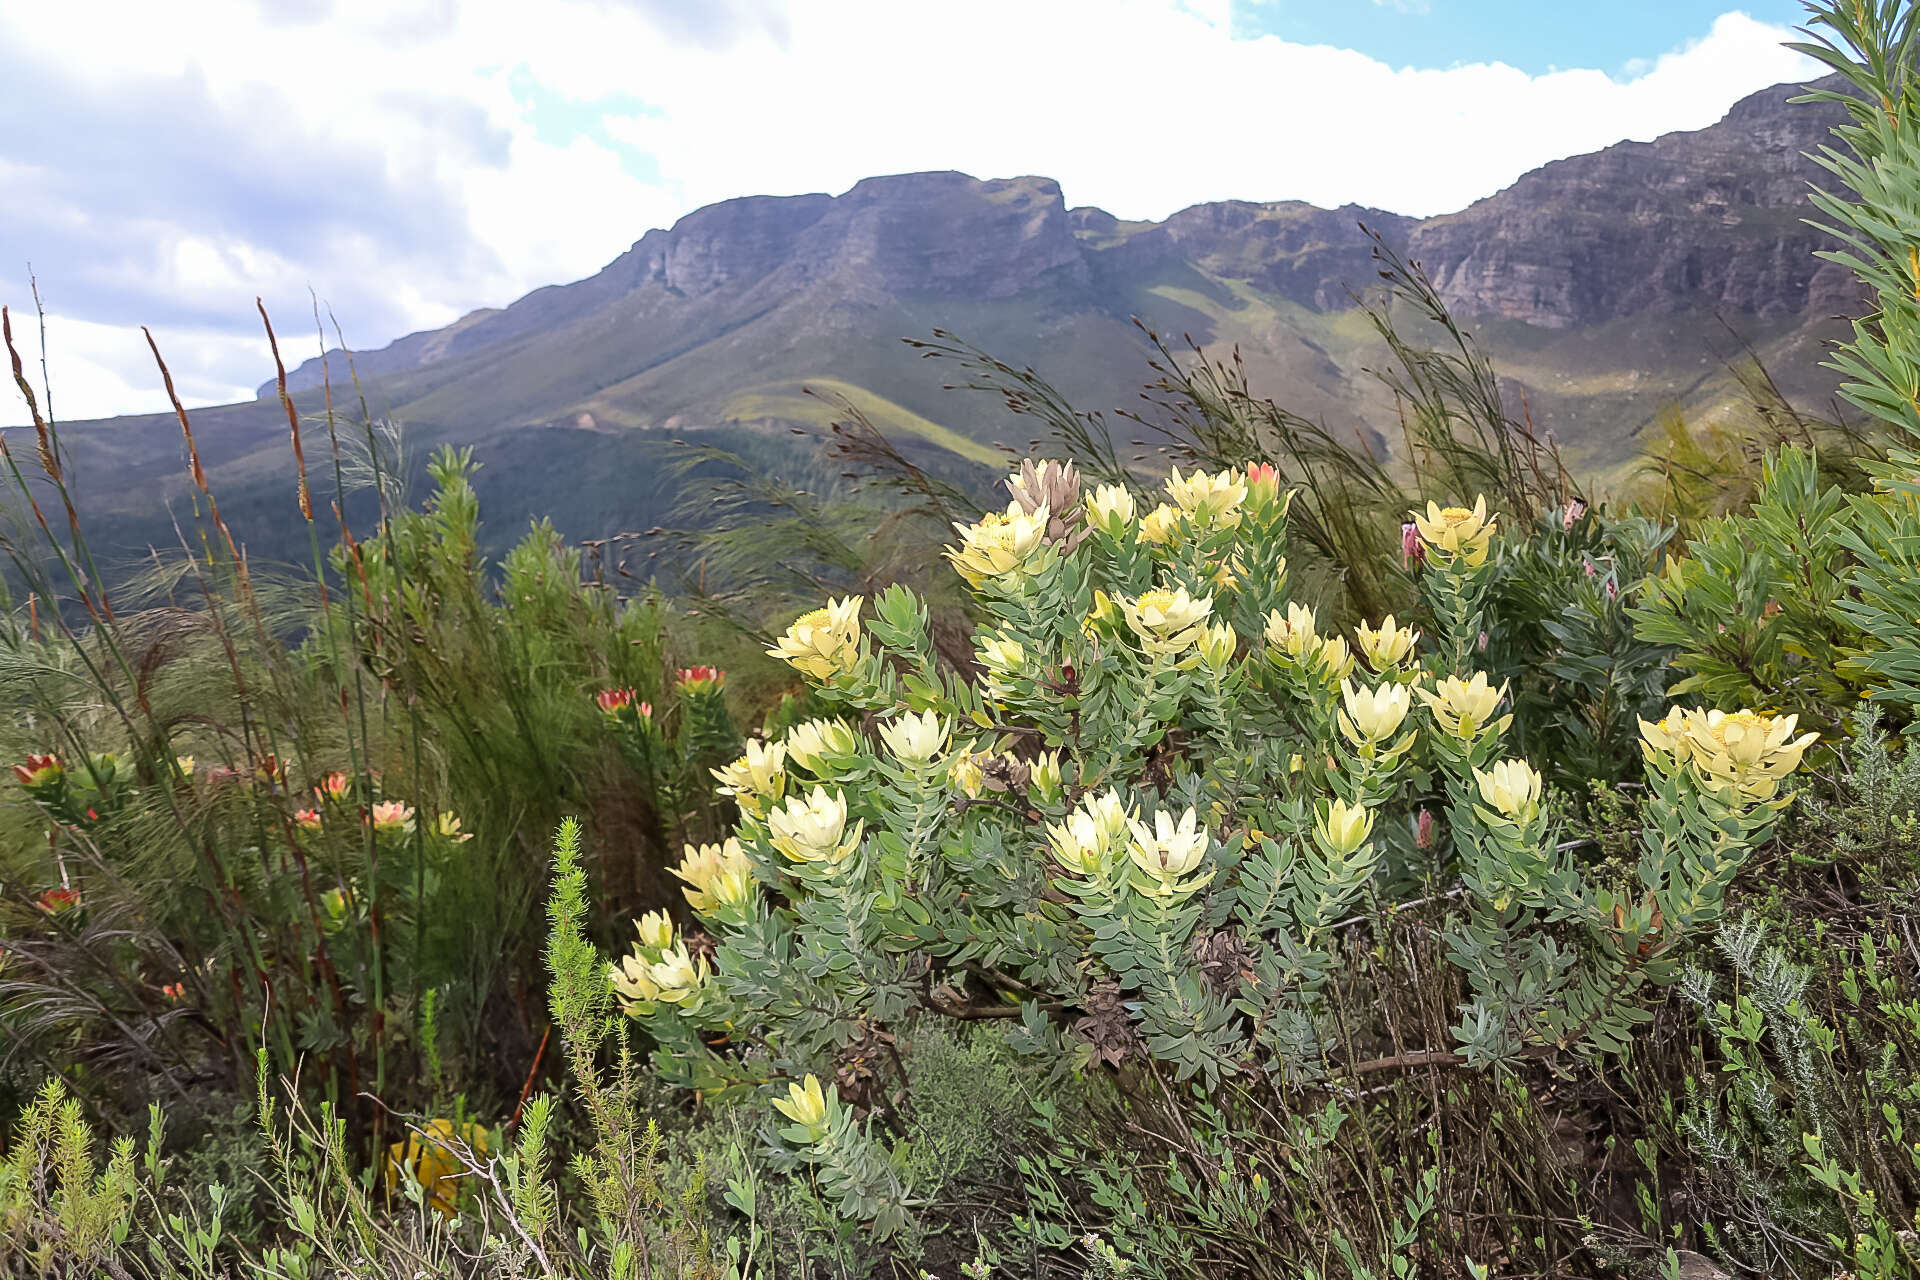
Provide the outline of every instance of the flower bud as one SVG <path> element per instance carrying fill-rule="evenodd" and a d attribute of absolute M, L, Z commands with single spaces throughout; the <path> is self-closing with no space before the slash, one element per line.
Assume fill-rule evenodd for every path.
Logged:
<path fill-rule="evenodd" d="M 1374 823 L 1374 813 L 1363 805 L 1350 805 L 1338 798 L 1333 798 L 1316 820 L 1316 834 L 1325 848 L 1332 853 L 1342 856 L 1352 855 L 1367 843 Z"/>

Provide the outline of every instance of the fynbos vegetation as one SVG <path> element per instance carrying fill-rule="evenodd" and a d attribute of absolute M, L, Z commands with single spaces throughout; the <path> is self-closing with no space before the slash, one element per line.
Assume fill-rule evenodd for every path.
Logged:
<path fill-rule="evenodd" d="M 230 534 L 178 413 L 200 506 L 138 574 L 97 563 L 71 496 L 71 464 L 6 332 L 31 429 L 3 441 L 14 527 L 0 657 L 12 799 L 0 812 L 0 1271 L 21 1276 L 715 1280 L 846 1277 L 1910 1276 L 1920 1272 L 1920 775 L 1920 238 L 1920 10 L 1854 0 L 1812 6 L 1808 51 L 1845 77 L 1845 113 L 1809 209 L 1875 303 L 1831 357 L 1858 423 L 1814 424 L 1755 381 L 1757 434 L 1734 442 L 1671 429 L 1628 499 L 1602 500 L 1505 404 L 1499 377 L 1417 267 L 1378 243 L 1382 290 L 1368 299 L 1404 428 L 1383 460 L 1254 395 L 1239 364 L 1161 345 L 1140 430 L 1162 465 L 1124 461 L 1120 426 L 1076 411 L 1044 380 L 943 333 L 921 347 L 1051 435 L 996 491 L 923 466 L 847 402 L 827 454 L 869 483 L 808 494 L 715 451 L 690 455 L 684 481 L 705 519 L 678 537 L 687 580 L 635 588 L 608 547 L 571 548 L 546 524 L 489 564 L 469 455 L 437 453 L 425 502 L 408 502 L 391 432 L 362 413 L 287 414 L 310 565 L 270 574 Z"/>

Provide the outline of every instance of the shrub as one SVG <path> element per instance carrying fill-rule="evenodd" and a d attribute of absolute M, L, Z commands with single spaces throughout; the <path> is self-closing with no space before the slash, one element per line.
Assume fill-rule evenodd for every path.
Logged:
<path fill-rule="evenodd" d="M 730 841 L 690 851 L 679 872 L 715 941 L 677 936 L 663 918 L 649 918 L 612 982 L 658 1044 L 656 1069 L 711 1098 L 763 1090 L 787 1118 L 780 1141 L 851 1214 L 897 1230 L 913 1198 L 905 1153 L 875 1127 L 894 1109 L 882 1093 L 858 1107 L 819 1079 L 913 1016 L 1005 1021 L 1025 1052 L 1146 1071 L 1172 1090 L 1194 1080 L 1204 1091 L 1174 1107 L 1214 1133 L 1259 1126 L 1255 1089 L 1289 1096 L 1336 1081 L 1417 1065 L 1509 1066 L 1533 1058 L 1618 1052 L 1644 1017 L 1634 993 L 1674 979 L 1683 942 L 1715 922 L 1728 886 L 1787 798 L 1781 787 L 1809 742 L 1788 718 L 1678 710 L 1643 731 L 1652 779 L 1636 885 L 1598 884 L 1560 850 L 1535 768 L 1503 755 L 1505 690 L 1475 670 L 1497 530 L 1484 505 L 1419 515 L 1424 587 L 1441 630 L 1430 645 L 1389 619 L 1348 637 L 1322 633 L 1312 609 L 1287 595 L 1285 495 L 1269 471 L 1173 474 L 1163 504 L 1145 513 L 1116 488 L 1082 496 L 1072 469 L 1050 463 L 1038 473 L 1054 503 L 1036 502 L 1030 471 L 1009 481 L 1015 502 L 961 532 L 949 555 L 975 596 L 977 677 L 935 663 L 919 602 L 902 588 L 879 597 L 862 633 L 860 599 L 837 600 L 797 621 L 776 647 L 826 701 L 859 718 L 806 723 L 730 770 L 743 820 Z M 1451 1046 L 1422 1045 L 1367 1059 L 1386 1028 L 1343 1025 L 1330 998 L 1349 917 L 1372 919 L 1384 946 L 1396 894 L 1458 874 L 1462 890 L 1443 927 L 1447 952 L 1468 986 Z M 1420 799 L 1445 813 L 1443 842 L 1414 819 Z"/>

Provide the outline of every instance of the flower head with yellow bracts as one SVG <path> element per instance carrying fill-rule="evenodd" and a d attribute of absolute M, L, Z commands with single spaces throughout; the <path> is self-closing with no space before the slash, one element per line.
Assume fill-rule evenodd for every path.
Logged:
<path fill-rule="evenodd" d="M 842 720 L 832 719 L 814 719 L 802 723 L 789 730 L 783 741 L 789 762 L 815 775 L 820 775 L 833 758 L 850 756 L 858 752 L 860 744 L 858 735 L 853 726 Z"/>
<path fill-rule="evenodd" d="M 1376 629 L 1362 622 L 1356 629 L 1359 653 L 1372 671 L 1381 672 L 1403 665 L 1413 652 L 1422 634 L 1415 629 L 1398 626 L 1394 615 L 1388 614 Z"/>
<path fill-rule="evenodd" d="M 824 863 L 835 867 L 858 848 L 865 822 L 856 822 L 850 832 L 846 827 L 847 807 L 843 794 L 816 785 L 808 795 L 788 797 L 782 806 L 769 813 L 768 822 L 773 847 L 796 863 Z"/>
<path fill-rule="evenodd" d="M 1127 831 L 1133 815 L 1113 788 L 1083 797 L 1079 805 L 1060 823 L 1047 826 L 1047 839 L 1056 861 L 1068 871 L 1084 876 L 1097 875 L 1108 865 L 1119 840 Z"/>
<path fill-rule="evenodd" d="M 1133 882 L 1144 891 L 1157 896 L 1184 894 L 1198 888 L 1200 882 L 1189 879 L 1202 863 L 1210 842 L 1209 832 L 1199 826 L 1196 810 L 1189 806 L 1177 820 L 1169 811 L 1161 810 L 1154 814 L 1151 826 L 1137 817 L 1128 819 L 1129 858 L 1147 878 Z"/>
<path fill-rule="evenodd" d="M 1005 513 L 989 512 L 975 525 L 954 525 L 960 536 L 960 545 L 946 550 L 945 555 L 969 585 L 977 589 L 989 580 L 1029 570 L 1041 557 L 1049 519 L 1048 509 L 1043 505 L 1031 512 L 1023 511 L 1017 502 L 1010 505 Z"/>
<path fill-rule="evenodd" d="M 1541 775 L 1524 759 L 1507 759 L 1496 762 L 1488 770 L 1474 769 L 1473 775 L 1482 799 L 1488 808 L 1510 822 L 1523 826 L 1538 812 L 1543 786 Z"/>
<path fill-rule="evenodd" d="M 1164 485 L 1171 501 L 1196 527 L 1231 527 L 1239 522 L 1239 508 L 1245 503 L 1248 493 L 1246 479 L 1238 471 L 1228 470 L 1212 473 L 1196 471 L 1185 477 L 1176 466 Z"/>
<path fill-rule="evenodd" d="M 1121 598 L 1118 603 L 1129 625 L 1149 655 L 1162 656 L 1181 653 L 1195 644 L 1211 614 L 1212 596 L 1191 597 L 1184 586 L 1170 590 L 1158 588 L 1149 590 L 1132 599 Z"/>
<path fill-rule="evenodd" d="M 1361 804 L 1350 804 L 1335 796 L 1315 818 L 1315 833 L 1322 845 L 1333 854 L 1348 856 L 1358 851 L 1367 843 L 1374 825 L 1374 812 Z"/>
<path fill-rule="evenodd" d="M 694 910 L 703 914 L 720 907 L 742 905 L 751 895 L 753 884 L 751 861 L 736 838 L 729 837 L 723 844 L 686 845 L 684 857 L 672 873 L 688 883 L 683 893 Z"/>
<path fill-rule="evenodd" d="M 926 765 L 945 747 L 949 730 L 948 721 L 931 711 L 918 713 L 906 712 L 880 724 L 877 730 L 889 750 L 900 763 L 911 768 Z"/>
<path fill-rule="evenodd" d="M 696 959 L 690 955 L 683 941 L 663 951 L 659 960 L 650 960 L 640 951 L 631 952 L 609 968 L 609 981 L 629 1014 L 644 1014 L 655 1004 L 690 1005 L 710 974 L 705 958 Z"/>
<path fill-rule="evenodd" d="M 1356 746 L 1373 746 L 1390 740 L 1399 729 L 1411 707 L 1412 699 L 1406 685 L 1388 682 L 1372 689 L 1343 680 L 1341 686 L 1343 709 L 1336 714 L 1340 731 Z"/>
<path fill-rule="evenodd" d="M 1747 801 L 1762 802 L 1773 800 L 1781 782 L 1798 768 L 1807 749 L 1819 738 L 1815 732 L 1795 736 L 1797 715 L 1778 716 L 1745 709 L 1732 711 L 1672 708 L 1659 722 L 1641 722 L 1643 750 L 1650 762 L 1664 755 L 1679 764 L 1690 765 L 1706 788 Z"/>
<path fill-rule="evenodd" d="M 1091 498 L 1085 501 L 1085 521 L 1094 528 L 1115 534 L 1134 521 L 1137 509 L 1135 500 L 1130 490 L 1120 485 L 1102 485 L 1096 488 Z"/>
<path fill-rule="evenodd" d="M 1151 545 L 1164 546 L 1171 542 L 1182 514 L 1179 508 L 1169 503 L 1162 503 L 1141 517 L 1139 527 L 1140 540 Z"/>
<path fill-rule="evenodd" d="M 1470 568 L 1485 564 L 1493 537 L 1497 532 L 1497 520 L 1489 516 L 1484 495 L 1477 495 L 1473 509 L 1451 507 L 1443 508 L 1430 501 L 1426 513 L 1412 512 L 1412 521 L 1427 552 L 1444 565 L 1457 559 Z"/>
<path fill-rule="evenodd" d="M 1431 691 L 1422 687 L 1415 690 L 1432 713 L 1436 722 L 1445 733 L 1462 741 L 1472 741 L 1492 721 L 1498 708 L 1508 691 L 1506 682 L 1497 688 L 1492 687 L 1485 673 L 1476 672 L 1469 681 L 1453 675 L 1439 680 Z"/>
<path fill-rule="evenodd" d="M 787 1096 L 774 1098 L 773 1106 L 807 1133 L 808 1140 L 813 1141 L 824 1135 L 828 1127 L 829 1107 L 826 1093 L 816 1075 L 809 1073 L 802 1082 L 790 1083 Z"/>
<path fill-rule="evenodd" d="M 826 682 L 853 668 L 859 656 L 859 614 L 864 598 L 849 596 L 808 612 L 793 622 L 767 654 L 786 662 L 814 680 Z"/>
<path fill-rule="evenodd" d="M 786 776 L 784 767 L 787 749 L 784 743 L 767 743 L 749 740 L 742 756 L 724 767 L 711 770 L 712 776 L 719 782 L 718 793 L 733 797 L 742 810 L 755 815 L 763 814 L 767 805 L 780 799 L 785 790 Z"/>
<path fill-rule="evenodd" d="M 1311 656 L 1319 647 L 1315 614 L 1311 607 L 1295 602 L 1289 604 L 1284 614 L 1276 609 L 1267 613 L 1263 635 L 1269 646 L 1297 662 Z"/>

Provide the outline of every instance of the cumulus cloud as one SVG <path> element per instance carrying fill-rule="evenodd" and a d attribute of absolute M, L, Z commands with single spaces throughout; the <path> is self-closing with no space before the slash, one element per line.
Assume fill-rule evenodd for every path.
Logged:
<path fill-rule="evenodd" d="M 309 288 L 335 309 L 351 341 L 366 347 L 597 269 L 645 232 L 703 204 L 741 194 L 839 191 L 872 174 L 945 167 L 993 177 L 1036 172 L 1061 179 L 1069 199 L 1138 219 L 1221 198 L 1296 199 L 1431 214 L 1463 207 L 1551 158 L 1710 123 L 1744 93 L 1814 71 L 1778 44 L 1788 32 L 1730 12 L 1689 45 L 1653 57 L 1624 80 L 1580 69 L 1534 76 L 1497 64 L 1398 70 L 1353 51 L 1231 36 L 1227 0 L 978 0 L 964 11 L 883 0 L 548 0 L 536 8 L 443 0 L 204 0 L 188 5 L 80 2 L 0 8 L 0 104 L 12 126 L 0 140 L 0 300 L 26 305 L 24 262 L 32 261 L 52 307 L 56 389 L 70 417 L 164 407 L 134 324 L 154 324 L 185 387 L 199 403 L 242 397 L 267 371 L 251 302 L 260 293 L 293 333 L 310 326 Z"/>

